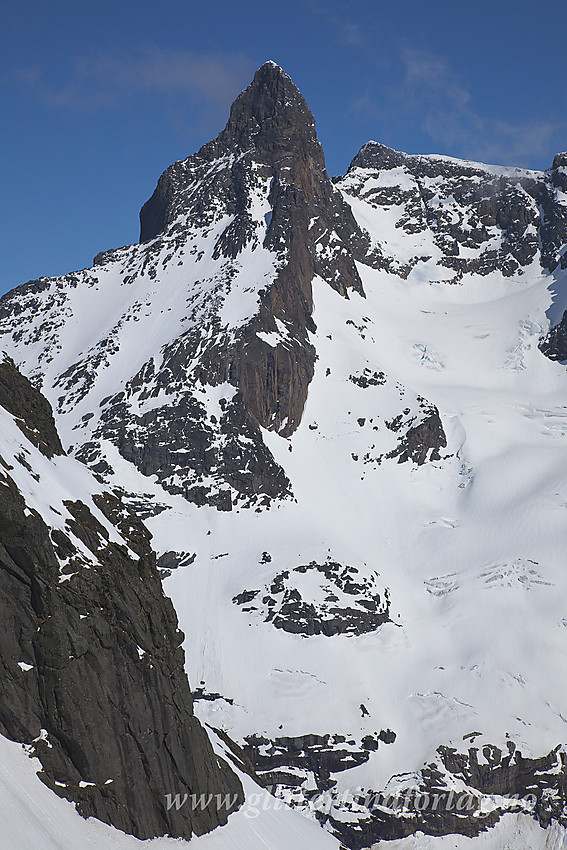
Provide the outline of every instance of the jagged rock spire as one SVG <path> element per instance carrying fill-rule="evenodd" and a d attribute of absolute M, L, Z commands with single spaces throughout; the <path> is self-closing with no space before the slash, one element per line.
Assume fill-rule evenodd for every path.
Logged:
<path fill-rule="evenodd" d="M 350 288 L 362 293 L 362 285 L 352 257 L 345 258 L 344 252 L 333 251 L 339 268 L 317 268 L 314 246 L 326 231 L 330 235 L 335 231 L 340 239 L 360 253 L 360 231 L 349 208 L 334 188 L 326 173 L 324 154 L 316 133 L 314 117 L 292 79 L 277 65 L 270 60 L 257 71 L 251 83 L 233 103 L 227 125 L 219 135 L 186 160 L 174 163 L 161 176 L 155 191 L 140 212 L 140 242 L 149 241 L 165 231 L 181 213 L 201 214 L 210 203 L 225 202 L 227 213 L 234 213 L 242 219 L 249 180 L 245 172 L 252 165 L 263 166 L 273 179 L 270 199 L 274 212 L 264 245 L 275 250 L 280 244 L 280 231 L 289 227 L 284 221 L 282 202 L 285 197 L 286 217 L 293 206 L 295 229 L 300 228 L 304 250 L 312 256 L 309 283 L 314 273 L 322 274 L 343 295 Z M 187 190 L 211 162 L 227 157 L 238 161 L 228 168 L 221 181 L 217 173 L 206 196 L 201 186 L 197 204 L 195 194 Z M 308 233 L 308 221 L 318 220 L 319 224 Z"/>
<path fill-rule="evenodd" d="M 315 329 L 311 315 L 313 308 L 312 281 L 317 274 L 344 297 L 350 290 L 365 295 L 354 259 L 362 259 L 367 243 L 348 206 L 327 175 L 323 151 L 316 133 L 314 118 L 300 92 L 286 73 L 273 62 L 267 62 L 257 71 L 251 84 L 235 100 L 225 129 L 190 158 L 169 167 L 159 179 L 155 192 L 141 210 L 141 242 L 175 233 L 177 239 L 190 229 L 209 229 L 224 215 L 232 217 L 216 241 L 213 256 L 235 261 L 247 245 L 256 245 L 259 232 L 265 248 L 278 258 L 278 275 L 262 292 L 258 312 L 241 333 L 239 344 L 227 355 L 224 373 L 238 386 L 246 409 L 257 423 L 288 437 L 300 422 L 316 357 L 307 335 Z M 285 323 L 295 347 L 267 345 L 257 334 L 274 333 L 278 321 Z M 251 214 L 259 191 L 271 210 L 267 225 L 259 229 Z"/>
<path fill-rule="evenodd" d="M 253 146 L 259 148 L 267 147 L 279 149 L 284 154 L 288 152 L 291 144 L 295 144 L 299 150 L 310 146 L 319 166 L 324 169 L 324 155 L 316 135 L 314 118 L 301 94 L 289 76 L 273 62 L 266 62 L 256 73 L 251 83 L 239 96 L 232 105 L 229 119 L 226 126 L 217 139 L 210 143 L 211 148 L 227 145 L 231 147 L 236 146 L 243 150 Z"/>
<path fill-rule="evenodd" d="M 271 61 L 264 64 L 256 73 L 251 83 L 234 101 L 226 127 L 216 138 L 203 146 L 197 154 L 182 162 L 173 163 L 161 177 L 153 195 L 143 207 L 140 214 L 140 242 L 148 241 L 164 231 L 178 213 L 182 200 L 178 196 L 199 163 L 212 161 L 236 153 L 253 152 L 254 160 L 277 166 L 279 171 L 287 171 L 286 182 L 296 184 L 304 191 L 309 189 L 307 171 L 313 170 L 326 176 L 323 150 L 317 138 L 314 119 L 304 99 L 291 79 L 278 65 Z"/>

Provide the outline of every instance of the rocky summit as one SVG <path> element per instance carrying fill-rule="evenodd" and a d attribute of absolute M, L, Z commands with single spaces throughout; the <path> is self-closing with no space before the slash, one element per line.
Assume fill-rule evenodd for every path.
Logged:
<path fill-rule="evenodd" d="M 268 61 L 234 103 L 225 129 L 196 153 L 166 169 L 140 214 L 140 244 L 100 252 L 89 269 L 26 283 L 0 299 L 0 388 L 2 491 L 0 664 L 4 667 L 0 732 L 27 747 L 46 786 L 75 803 L 79 812 L 139 838 L 198 836 L 227 823 L 202 841 L 208 849 L 370 848 L 388 841 L 392 850 L 474 846 L 559 847 L 567 840 L 567 740 L 565 710 L 567 431 L 567 155 L 558 154 L 547 172 L 397 152 L 372 140 L 362 147 L 343 177 L 329 179 L 312 115 L 294 83 L 277 64 Z"/>

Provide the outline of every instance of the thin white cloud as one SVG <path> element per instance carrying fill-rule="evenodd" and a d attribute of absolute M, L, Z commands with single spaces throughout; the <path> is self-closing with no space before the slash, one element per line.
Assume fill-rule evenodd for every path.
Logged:
<path fill-rule="evenodd" d="M 442 58 L 426 52 L 405 48 L 401 54 L 405 65 L 406 81 L 407 87 L 413 94 L 426 91 L 429 97 L 441 97 L 452 104 L 455 108 L 465 109 L 470 100 L 470 95 L 459 82 L 457 76 Z"/>
<path fill-rule="evenodd" d="M 38 69 L 25 69 L 17 71 L 11 76 L 13 80 L 23 86 L 49 106 L 81 111 L 118 108 L 141 95 L 154 94 L 170 98 L 183 97 L 190 103 L 199 104 L 204 124 L 218 111 L 225 111 L 235 97 L 250 80 L 255 69 L 254 62 L 242 54 L 224 55 L 201 55 L 193 52 L 166 50 L 148 46 L 131 55 L 103 54 L 76 57 L 67 80 L 57 87 Z"/>
<path fill-rule="evenodd" d="M 477 160 L 510 164 L 525 164 L 531 157 L 547 156 L 554 135 L 560 127 L 559 123 L 530 121 L 515 123 L 483 117 L 473 107 L 471 94 L 445 60 L 428 52 L 406 48 L 402 52 L 405 74 L 401 95 L 405 110 L 411 112 L 434 143 L 442 145 L 445 153 Z"/>
<path fill-rule="evenodd" d="M 360 46 L 364 43 L 364 39 L 362 29 L 359 24 L 334 18 L 333 21 L 337 31 L 337 36 L 340 43 L 350 46 Z"/>
<path fill-rule="evenodd" d="M 334 3 L 340 7 L 340 13 L 336 14 L 327 0 L 300 0 L 301 4 L 312 14 L 318 16 L 324 23 L 335 31 L 335 42 L 346 46 L 361 47 L 365 42 L 364 26 L 353 18 L 357 11 L 350 10 L 350 14 L 347 18 L 348 8 L 340 3 Z"/>

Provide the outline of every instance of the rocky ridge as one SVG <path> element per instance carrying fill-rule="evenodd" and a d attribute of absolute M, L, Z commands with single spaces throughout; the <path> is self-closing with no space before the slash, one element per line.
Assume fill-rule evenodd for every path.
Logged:
<path fill-rule="evenodd" d="M 515 168 L 491 167 L 441 157 L 410 155 L 393 150 L 375 142 L 368 142 L 353 159 L 345 176 L 336 183 L 347 195 L 363 200 L 373 208 L 381 208 L 395 218 L 395 227 L 413 238 L 416 248 L 421 234 L 428 232 L 432 235 L 440 268 L 446 269 L 446 282 L 456 284 L 467 274 L 486 275 L 497 270 L 506 276 L 519 275 L 535 260 L 548 272 L 566 267 L 564 248 L 567 237 L 567 218 L 566 187 L 561 156 L 555 157 L 552 168 L 544 173 Z M 432 258 L 415 254 L 404 259 L 389 254 L 387 248 L 378 241 L 371 246 L 369 257 L 372 264 L 405 278 L 416 265 Z"/>

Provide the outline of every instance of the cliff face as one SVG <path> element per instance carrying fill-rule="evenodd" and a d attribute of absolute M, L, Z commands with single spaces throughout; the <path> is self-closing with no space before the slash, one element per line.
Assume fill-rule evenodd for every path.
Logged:
<path fill-rule="evenodd" d="M 195 717 L 180 644 L 183 637 L 171 602 L 164 596 L 147 530 L 123 505 L 119 494 L 85 491 L 84 472 L 78 474 L 81 499 L 52 497 L 41 512 L 39 506 L 52 476 L 73 475 L 73 462 L 55 470 L 16 429 L 21 428 L 47 457 L 62 453 L 48 403 L 7 360 L 0 365 L 2 439 L 0 507 L 0 733 L 24 744 L 41 762 L 40 778 L 56 793 L 75 802 L 83 817 L 93 816 L 142 839 L 166 834 L 188 838 L 226 822 L 227 808 L 218 809 L 215 801 L 203 811 L 167 809 L 165 794 L 179 792 L 230 795 L 233 811 L 242 803 L 242 789 L 236 776 L 214 753 L 203 728 Z M 19 451 L 9 454 L 13 440 L 20 440 Z M 92 490 L 102 489 L 92 480 Z"/>
<path fill-rule="evenodd" d="M 48 458 L 64 454 L 64 452 L 55 424 L 51 407 L 46 399 L 32 387 L 29 381 L 19 372 L 10 358 L 4 356 L 0 366 L 0 407 L 13 416 L 18 426 L 27 439 Z"/>

